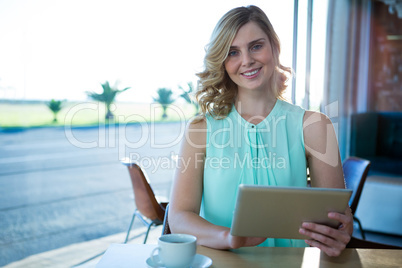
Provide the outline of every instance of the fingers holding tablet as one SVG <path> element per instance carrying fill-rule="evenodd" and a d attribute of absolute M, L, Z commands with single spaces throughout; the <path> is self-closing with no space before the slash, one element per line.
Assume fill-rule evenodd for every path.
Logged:
<path fill-rule="evenodd" d="M 319 248 L 329 256 L 338 256 L 346 246 L 350 240 L 353 229 L 352 219 L 351 212 L 349 216 L 350 210 L 347 210 L 344 214 L 332 212 L 328 213 L 328 217 L 336 220 L 341 223 L 339 227 L 335 228 L 324 225 L 314 223 L 310 222 L 304 222 L 299 230 L 299 233 L 311 238 L 304 241 L 311 246 Z"/>

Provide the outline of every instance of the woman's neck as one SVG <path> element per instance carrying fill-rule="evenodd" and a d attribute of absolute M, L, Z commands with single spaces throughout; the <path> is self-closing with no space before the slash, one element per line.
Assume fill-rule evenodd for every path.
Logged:
<path fill-rule="evenodd" d="M 266 118 L 272 110 L 275 105 L 277 98 L 270 93 L 272 91 L 265 91 L 264 93 L 258 92 L 246 91 L 248 92 L 239 92 L 235 101 L 235 106 L 238 113 L 246 120 L 253 124 L 257 124 Z"/>

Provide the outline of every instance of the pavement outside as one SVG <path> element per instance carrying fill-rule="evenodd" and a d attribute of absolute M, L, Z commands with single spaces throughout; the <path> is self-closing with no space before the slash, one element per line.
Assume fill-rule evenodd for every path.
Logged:
<path fill-rule="evenodd" d="M 127 168 L 118 161 L 125 156 L 142 162 L 156 194 L 166 201 L 169 197 L 171 184 L 175 162 L 171 159 L 178 151 L 185 126 L 185 123 L 164 123 L 148 124 L 144 123 L 112 127 L 66 129 L 62 127 L 48 128 L 35 128 L 14 132 L 0 132 L 0 267 L 46 252 L 57 252 L 57 248 L 76 247 L 84 242 L 91 241 L 97 245 L 97 239 L 126 232 L 135 208 L 132 188 Z M 97 251 L 77 250 L 77 258 L 84 260 Z M 144 227 L 140 221 L 136 221 L 133 230 Z M 56 267 L 47 265 L 34 267 Z"/>

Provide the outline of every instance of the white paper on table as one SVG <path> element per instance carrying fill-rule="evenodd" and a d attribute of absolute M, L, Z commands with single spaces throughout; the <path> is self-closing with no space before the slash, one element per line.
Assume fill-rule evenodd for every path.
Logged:
<path fill-rule="evenodd" d="M 104 254 L 101 259 L 96 266 L 96 268 L 123 268 L 127 267 L 131 268 L 135 267 L 137 268 L 148 267 L 146 263 L 147 258 L 149 258 L 152 251 L 157 245 L 145 244 L 111 244 Z"/>

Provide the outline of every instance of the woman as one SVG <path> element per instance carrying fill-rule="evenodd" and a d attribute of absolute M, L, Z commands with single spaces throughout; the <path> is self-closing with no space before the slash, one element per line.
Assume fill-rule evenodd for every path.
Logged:
<path fill-rule="evenodd" d="M 255 6 L 234 8 L 224 15 L 215 28 L 205 56 L 205 70 L 199 74 L 200 86 L 196 95 L 203 113 L 201 117 L 191 122 L 188 127 L 182 145 L 179 164 L 175 177 L 170 204 L 169 220 L 171 231 L 178 233 L 188 233 L 197 236 L 199 244 L 218 249 L 237 248 L 247 246 L 311 246 L 318 247 L 330 256 L 338 256 L 349 241 L 353 230 L 351 213 L 349 209 L 343 214 L 330 212 L 327 217 L 341 221 L 341 227 L 334 229 L 323 225 L 304 222 L 299 232 L 311 238 L 304 241 L 298 240 L 245 237 L 237 237 L 230 234 L 231 219 L 234 208 L 238 185 L 242 183 L 247 184 L 289 186 L 307 186 L 306 166 L 309 168 L 312 187 L 344 188 L 343 173 L 335 134 L 330 120 L 320 113 L 306 111 L 283 100 L 282 94 L 286 87 L 285 83 L 292 70 L 281 65 L 279 61 L 280 46 L 278 37 L 264 12 Z"/>

